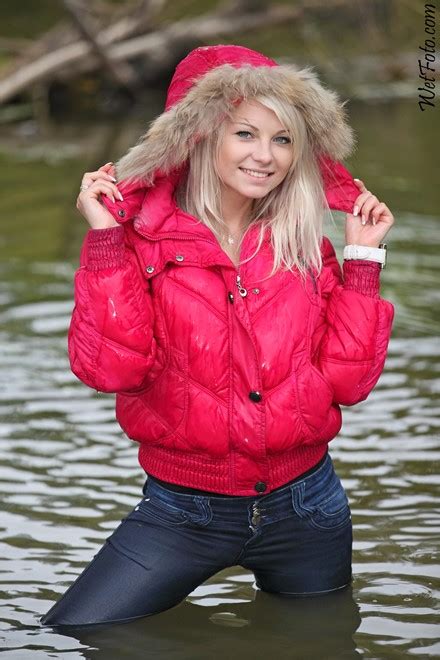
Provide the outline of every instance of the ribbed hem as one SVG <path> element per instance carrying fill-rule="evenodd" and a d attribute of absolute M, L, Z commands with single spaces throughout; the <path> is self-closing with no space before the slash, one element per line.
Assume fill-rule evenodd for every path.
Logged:
<path fill-rule="evenodd" d="M 343 264 L 344 282 L 344 289 L 353 290 L 371 297 L 378 297 L 380 288 L 380 275 L 381 267 L 379 263 L 372 261 L 355 259 L 357 260 L 345 260 Z"/>
<path fill-rule="evenodd" d="M 139 450 L 139 462 L 145 472 L 165 481 L 196 489 L 240 496 L 249 496 L 259 494 L 256 490 L 254 483 L 250 483 L 248 487 L 238 488 L 232 482 L 233 476 L 233 454 L 223 458 L 210 458 L 205 455 L 176 451 L 141 443 Z M 267 486 L 264 495 L 285 484 L 315 466 L 328 450 L 328 442 L 316 446 L 302 445 L 288 452 L 267 456 L 264 479 Z M 257 463 L 257 467 L 261 467 L 261 463 Z"/>
<path fill-rule="evenodd" d="M 87 235 L 87 270 L 96 271 L 105 268 L 120 266 L 123 262 L 125 250 L 124 241 L 124 226 L 118 226 L 105 229 L 90 229 Z"/>

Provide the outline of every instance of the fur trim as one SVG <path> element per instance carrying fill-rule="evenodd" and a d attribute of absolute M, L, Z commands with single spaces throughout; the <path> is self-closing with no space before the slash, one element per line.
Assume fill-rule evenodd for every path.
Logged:
<path fill-rule="evenodd" d="M 157 173 L 166 174 L 181 167 L 188 159 L 195 141 L 209 134 L 233 108 L 238 99 L 248 100 L 258 95 L 267 95 L 285 99 L 300 110 L 304 117 L 312 146 L 317 156 L 326 155 L 335 160 L 341 160 L 350 155 L 355 145 L 355 136 L 346 119 L 345 102 L 341 103 L 337 93 L 323 87 L 314 71 L 309 67 L 300 70 L 294 65 L 282 65 L 271 67 L 245 64 L 239 67 L 227 64 L 212 69 L 196 80 L 184 98 L 153 120 L 148 130 L 132 148 L 116 164 L 118 179 L 137 178 L 148 185 L 152 184 Z"/>

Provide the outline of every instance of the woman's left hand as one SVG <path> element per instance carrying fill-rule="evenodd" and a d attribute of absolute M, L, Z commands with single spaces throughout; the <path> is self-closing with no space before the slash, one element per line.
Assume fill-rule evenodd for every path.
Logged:
<path fill-rule="evenodd" d="M 348 213 L 346 217 L 345 234 L 346 245 L 361 245 L 371 247 L 378 247 L 394 223 L 394 217 L 388 207 L 369 191 L 361 180 L 355 179 L 354 181 L 359 188 L 361 193 L 356 200 L 353 209 L 353 214 Z"/>

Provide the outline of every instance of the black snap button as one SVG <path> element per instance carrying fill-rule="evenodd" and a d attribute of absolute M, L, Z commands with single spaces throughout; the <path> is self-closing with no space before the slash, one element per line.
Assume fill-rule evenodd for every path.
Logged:
<path fill-rule="evenodd" d="M 260 402 L 262 398 L 262 395 L 257 391 L 252 391 L 249 393 L 249 397 L 252 401 L 256 402 Z"/>
<path fill-rule="evenodd" d="M 257 482 L 254 487 L 257 492 L 263 492 L 267 489 L 267 485 L 263 482 Z"/>
<path fill-rule="evenodd" d="M 121 209 L 119 211 L 118 209 L 118 214 L 120 217 L 124 217 L 125 215 L 125 210 Z"/>
<path fill-rule="evenodd" d="M 234 301 L 234 297 L 232 293 L 233 292 L 228 292 L 228 298 L 230 303 L 233 303 Z"/>

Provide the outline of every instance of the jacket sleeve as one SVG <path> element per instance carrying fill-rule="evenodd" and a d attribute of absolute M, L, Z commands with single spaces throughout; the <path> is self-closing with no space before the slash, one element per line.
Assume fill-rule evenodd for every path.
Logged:
<path fill-rule="evenodd" d="M 156 344 L 153 334 L 153 306 L 147 282 L 143 277 L 135 252 L 126 240 L 124 226 L 106 229 L 89 230 L 82 245 L 79 269 L 75 272 L 74 285 L 74 306 L 68 334 L 68 349 L 71 368 L 75 375 L 88 386 L 103 392 L 134 391 L 142 387 L 156 354 Z"/>
<path fill-rule="evenodd" d="M 333 247 L 328 238 L 323 238 L 323 268 L 321 274 L 321 311 L 317 327 L 312 338 L 312 362 L 328 382 L 334 393 L 334 402 L 343 405 L 353 405 L 367 398 L 377 382 L 383 370 L 394 316 L 393 304 L 379 297 L 379 288 L 380 264 L 364 260 L 350 260 L 344 261 L 342 272 Z"/>

